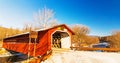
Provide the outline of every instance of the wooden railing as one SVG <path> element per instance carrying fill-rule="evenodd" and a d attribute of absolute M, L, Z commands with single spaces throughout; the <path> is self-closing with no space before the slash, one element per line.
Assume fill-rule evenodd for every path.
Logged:
<path fill-rule="evenodd" d="M 116 52 L 120 51 L 120 48 L 94 48 L 82 47 L 71 47 L 71 49 L 79 50 L 90 51 L 97 51 L 98 50 L 110 52 Z"/>

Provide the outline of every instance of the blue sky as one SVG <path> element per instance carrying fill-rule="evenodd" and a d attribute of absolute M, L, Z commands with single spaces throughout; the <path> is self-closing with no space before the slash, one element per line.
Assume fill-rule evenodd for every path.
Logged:
<path fill-rule="evenodd" d="M 25 22 L 26 23 L 33 22 L 33 14 L 37 12 L 39 12 L 37 11 L 45 6 L 50 9 L 52 9 L 55 13 L 55 17 L 60 23 L 64 23 L 68 25 L 77 24 L 82 24 L 88 26 L 90 29 L 90 35 L 99 35 L 101 36 L 110 35 L 112 31 L 116 30 L 120 30 L 120 1 L 118 0 L 0 0 L 0 24 L 1 26 L 17 28 L 22 28 Z"/>

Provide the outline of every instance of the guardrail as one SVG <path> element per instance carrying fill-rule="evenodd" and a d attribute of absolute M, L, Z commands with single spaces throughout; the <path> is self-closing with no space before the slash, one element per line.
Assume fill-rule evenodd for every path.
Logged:
<path fill-rule="evenodd" d="M 119 52 L 120 50 L 120 48 L 94 48 L 82 47 L 71 47 L 71 49 L 79 50 L 90 51 L 97 51 L 98 50 L 110 52 Z"/>

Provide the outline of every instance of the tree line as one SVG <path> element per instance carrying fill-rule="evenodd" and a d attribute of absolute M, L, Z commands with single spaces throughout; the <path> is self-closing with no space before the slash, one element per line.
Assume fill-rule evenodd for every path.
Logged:
<path fill-rule="evenodd" d="M 76 34 L 72 36 L 72 42 L 78 44 L 75 46 L 83 47 L 84 46 L 88 46 L 92 44 L 96 44 L 99 43 L 99 38 L 96 36 L 90 36 L 86 34 L 89 34 L 90 30 L 87 26 L 78 24 L 74 25 L 71 27 L 72 31 Z"/>
<path fill-rule="evenodd" d="M 2 26 L 0 26 L 0 40 L 2 41 L 3 38 L 11 36 L 22 33 L 22 31 L 18 29 L 11 28 L 7 28 Z"/>
<path fill-rule="evenodd" d="M 104 41 L 108 42 L 110 45 L 110 47 L 115 48 L 120 48 L 120 31 L 115 31 L 111 34 L 113 35 L 102 37 L 101 36 L 101 40 Z"/>

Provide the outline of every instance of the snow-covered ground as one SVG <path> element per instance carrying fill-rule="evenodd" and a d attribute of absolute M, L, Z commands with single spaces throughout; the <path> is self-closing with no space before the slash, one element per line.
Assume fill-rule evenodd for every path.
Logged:
<path fill-rule="evenodd" d="M 83 51 L 66 51 L 68 52 L 63 52 L 54 54 L 53 53 L 51 57 L 41 63 L 120 63 L 120 54 L 118 53 L 104 52 L 97 52 Z"/>
<path fill-rule="evenodd" d="M 3 48 L 0 48 L 0 57 L 3 57 L 12 56 L 12 54 Z"/>

